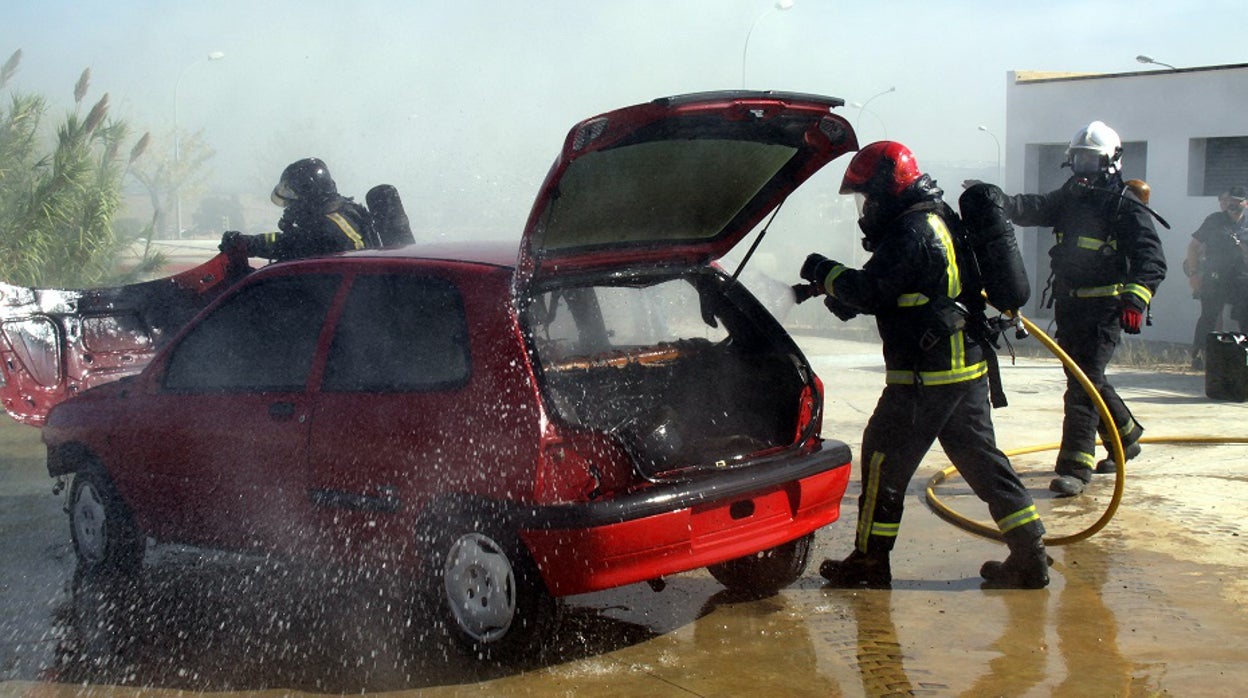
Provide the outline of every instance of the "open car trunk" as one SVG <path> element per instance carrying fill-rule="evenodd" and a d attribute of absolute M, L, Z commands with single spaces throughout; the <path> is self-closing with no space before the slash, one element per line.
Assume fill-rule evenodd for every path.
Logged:
<path fill-rule="evenodd" d="M 815 380 L 798 349 L 773 319 L 742 286 L 710 267 L 638 274 L 621 273 L 607 278 L 562 280 L 558 285 L 538 287 L 527 306 L 527 324 L 534 351 L 543 374 L 547 402 L 553 414 L 571 426 L 610 434 L 632 456 L 638 475 L 651 480 L 688 476 L 704 469 L 723 469 L 757 452 L 787 447 L 807 435 L 800 433 L 803 390 Z"/>

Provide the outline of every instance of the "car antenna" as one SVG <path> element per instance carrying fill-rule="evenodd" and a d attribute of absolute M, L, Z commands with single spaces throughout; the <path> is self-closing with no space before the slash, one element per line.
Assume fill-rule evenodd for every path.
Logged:
<path fill-rule="evenodd" d="M 770 226 L 779 212 L 787 198 L 781 200 L 764 227 L 751 245 L 749 249 L 735 271 L 731 276 L 731 280 L 735 282 L 745 266 L 748 262 L 766 234 Z"/>

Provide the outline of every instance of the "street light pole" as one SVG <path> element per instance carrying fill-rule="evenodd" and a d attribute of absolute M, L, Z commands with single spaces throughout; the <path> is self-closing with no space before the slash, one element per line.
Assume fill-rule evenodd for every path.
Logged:
<path fill-rule="evenodd" d="M 1154 59 L 1146 55 L 1137 55 L 1136 61 L 1145 64 L 1153 64 L 1176 70 L 1179 69 L 1174 66 Z"/>
<path fill-rule="evenodd" d="M 884 134 L 883 139 L 888 140 L 888 130 L 887 125 L 882 118 L 872 110 L 864 110 L 868 113 L 871 113 L 872 115 L 880 124 Z M 860 117 L 862 112 L 865 108 L 865 104 L 858 102 L 851 102 L 848 106 L 859 110 Z"/>
<path fill-rule="evenodd" d="M 744 42 L 742 54 L 741 83 L 742 88 L 745 88 L 746 81 L 745 77 L 746 73 L 746 61 L 750 39 L 754 30 L 761 20 L 774 10 L 790 10 L 794 5 L 793 0 L 779 0 L 772 6 L 758 15 L 751 25 Z"/>
<path fill-rule="evenodd" d="M 997 152 L 997 162 L 998 186 L 1005 187 L 1004 176 L 1002 170 L 1001 147 L 999 140 L 996 135 L 991 132 L 985 125 L 978 125 L 978 130 L 988 134 L 993 140 L 996 146 Z"/>
<path fill-rule="evenodd" d="M 174 94 L 173 117 L 174 154 L 175 164 L 173 175 L 175 179 L 175 209 L 176 225 L 175 236 L 180 239 L 183 227 L 180 194 L 180 183 L 178 179 L 180 175 L 180 141 L 178 117 L 178 108 L 180 88 L 183 79 L 191 68 L 202 63 L 223 59 L 226 55 L 218 50 L 208 54 L 206 58 L 189 63 L 181 72 L 175 84 Z"/>
<path fill-rule="evenodd" d="M 893 86 L 872 96 L 861 104 L 853 103 L 858 106 L 859 112 L 854 124 L 855 130 L 860 129 L 862 114 L 866 110 L 868 105 L 875 99 L 886 94 L 895 92 L 896 88 Z M 887 138 L 887 128 L 885 125 L 885 138 Z M 880 119 L 882 125 L 884 122 Z"/>

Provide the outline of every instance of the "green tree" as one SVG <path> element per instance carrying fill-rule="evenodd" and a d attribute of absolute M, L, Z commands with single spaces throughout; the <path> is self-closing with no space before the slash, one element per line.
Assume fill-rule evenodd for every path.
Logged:
<path fill-rule="evenodd" d="M 118 269 L 118 259 L 144 235 L 150 237 L 151 228 L 129 237 L 115 232 L 112 221 L 120 205 L 123 182 L 130 167 L 141 156 L 151 139 L 144 134 L 125 155 L 119 154 L 129 134 L 126 123 L 108 118 L 109 96 L 104 94 L 83 116 L 83 100 L 89 90 L 90 68 L 84 70 L 74 89 L 75 107 L 51 133 L 43 128 L 49 104 L 43 96 L 10 93 L 8 110 L 0 115 L 0 280 L 17 285 L 41 287 L 84 287 L 128 283 L 153 273 L 165 260 L 144 247 L 129 269 Z M 20 49 L 0 69 L 0 90 L 4 90 L 21 61 Z"/>
<path fill-rule="evenodd" d="M 174 158 L 173 137 L 155 139 L 147 151 L 146 156 L 133 164 L 129 173 L 144 187 L 154 212 L 152 226 L 157 238 L 176 238 L 181 235 L 176 220 L 176 199 L 180 194 L 184 208 L 183 225 L 192 219 L 189 202 L 202 199 L 209 173 L 207 162 L 215 155 L 215 151 L 209 147 L 201 131 L 190 134 L 180 134 L 179 157 Z"/>

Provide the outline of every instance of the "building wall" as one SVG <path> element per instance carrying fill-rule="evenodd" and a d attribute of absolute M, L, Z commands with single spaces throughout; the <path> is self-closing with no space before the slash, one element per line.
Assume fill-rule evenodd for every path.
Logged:
<path fill-rule="evenodd" d="M 1067 178 L 1067 171 L 1052 172 L 1052 146 L 1064 146 L 1079 128 L 1098 118 L 1116 130 L 1124 141 L 1124 176 L 1143 176 L 1151 187 L 1150 206 L 1171 224 L 1171 230 L 1158 225 L 1170 272 L 1153 301 L 1154 326 L 1145 330 L 1144 339 L 1190 343 L 1199 309 L 1180 267 L 1192 232 L 1208 214 L 1219 209 L 1215 195 L 1203 195 L 1200 139 L 1229 137 L 1248 138 L 1248 64 L 1173 70 L 1156 70 L 1108 75 L 1046 76 L 1012 71 L 1007 74 L 1005 159 L 1006 193 L 1047 191 Z M 1051 318 L 1051 311 L 1038 307 L 1040 293 L 1048 274 L 1047 251 L 1052 242 L 1051 229 L 1021 229 L 1020 242 L 1033 282 L 1032 318 Z M 1145 163 L 1132 162 L 1132 153 L 1144 152 Z"/>

